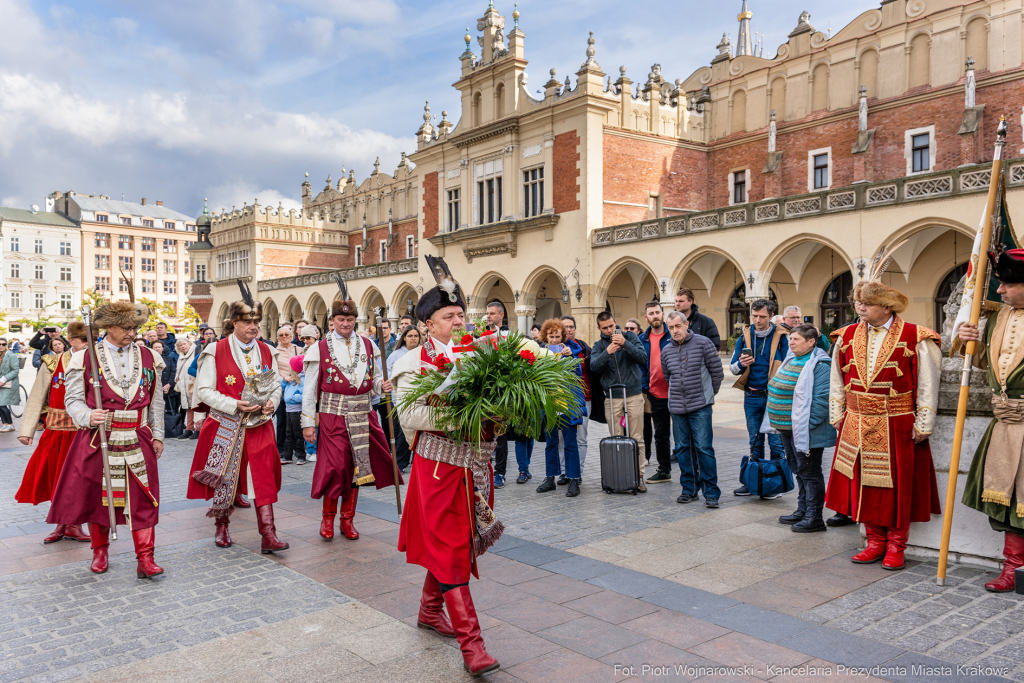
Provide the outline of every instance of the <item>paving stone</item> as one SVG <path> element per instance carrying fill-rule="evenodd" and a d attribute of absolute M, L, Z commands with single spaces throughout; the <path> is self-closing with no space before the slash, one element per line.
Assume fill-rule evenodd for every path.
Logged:
<path fill-rule="evenodd" d="M 882 644 L 875 641 L 848 634 L 837 630 L 819 626 L 802 632 L 778 642 L 784 647 L 835 663 L 858 667 L 873 666 L 886 662 L 904 653 L 902 649 Z"/>

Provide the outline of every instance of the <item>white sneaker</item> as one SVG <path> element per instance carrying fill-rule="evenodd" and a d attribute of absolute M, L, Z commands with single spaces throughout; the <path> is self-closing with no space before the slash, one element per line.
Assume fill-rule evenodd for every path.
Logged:
<path fill-rule="evenodd" d="M 317 458 L 315 454 L 311 454 L 313 455 L 307 455 L 306 457 L 306 461 L 309 462 L 315 462 Z"/>
<path fill-rule="evenodd" d="M 779 493 L 774 495 L 768 496 L 762 496 L 761 499 L 766 500 L 774 500 L 782 497 L 784 493 Z"/>
<path fill-rule="evenodd" d="M 5 424 L 1 427 L 0 428 L 0 432 L 11 432 L 15 431 L 13 424 Z"/>

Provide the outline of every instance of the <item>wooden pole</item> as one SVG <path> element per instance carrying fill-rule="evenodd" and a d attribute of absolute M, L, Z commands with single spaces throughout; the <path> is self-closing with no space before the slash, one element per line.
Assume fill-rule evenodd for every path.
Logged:
<path fill-rule="evenodd" d="M 946 575 L 961 452 L 962 448 L 972 369 L 978 342 L 972 340 L 966 344 L 959 396 L 944 510 L 943 526 L 936 581 L 937 585 L 944 586 Z M 970 321 L 972 325 L 978 325 L 982 306 L 988 294 L 988 252 L 991 243 L 993 220 L 1002 179 L 1002 153 L 1006 142 L 1007 126 L 1004 117 L 999 125 L 992 169 L 988 199 L 981 227 L 982 232 L 981 247 L 975 267 L 975 279 Z"/>
<path fill-rule="evenodd" d="M 399 472 L 395 447 L 396 437 L 391 409 L 391 392 L 386 392 L 381 401 L 384 403 L 387 416 L 389 443 L 392 459 L 393 476 L 398 514 L 401 519 L 402 505 L 399 481 Z M 381 310 L 375 310 L 378 320 L 377 330 L 378 344 L 381 352 L 383 381 L 388 382 L 387 356 L 386 345 L 383 340 L 381 322 L 384 318 Z"/>
<path fill-rule="evenodd" d="M 98 409 L 102 409 L 102 400 L 101 383 L 97 363 L 97 352 L 91 326 L 92 312 L 90 306 L 82 306 L 82 314 L 86 329 L 92 381 L 95 402 Z M 115 507 L 110 469 L 108 458 L 108 446 L 105 425 L 101 423 L 98 427 L 103 464 L 104 481 L 107 495 L 109 519 L 112 540 L 117 540 Z"/>

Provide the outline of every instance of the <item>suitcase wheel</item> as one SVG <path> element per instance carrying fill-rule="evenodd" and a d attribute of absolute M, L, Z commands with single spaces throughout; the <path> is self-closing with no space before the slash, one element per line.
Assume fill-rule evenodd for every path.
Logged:
<path fill-rule="evenodd" d="M 635 490 L 632 492 L 634 496 L 638 495 L 638 491 Z"/>

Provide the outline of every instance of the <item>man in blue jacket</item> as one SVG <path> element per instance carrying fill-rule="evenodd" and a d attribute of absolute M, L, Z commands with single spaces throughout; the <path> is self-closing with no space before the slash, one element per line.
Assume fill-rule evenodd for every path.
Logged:
<path fill-rule="evenodd" d="M 650 412 L 644 415 L 645 460 L 649 461 L 651 450 L 650 442 L 654 440 L 658 467 L 657 472 L 645 481 L 648 483 L 664 483 L 671 482 L 671 452 L 670 433 L 672 429 L 672 419 L 669 410 L 669 387 L 662 369 L 662 353 L 672 340 L 663 323 L 664 314 L 661 304 L 657 300 L 647 303 L 644 316 L 650 327 L 640 336 L 649 362 L 643 366 L 643 389 Z"/>
<path fill-rule="evenodd" d="M 774 306 L 769 300 L 760 299 L 752 302 L 750 317 L 752 325 L 744 325 L 741 336 L 736 344 L 730 367 L 733 374 L 740 377 L 733 386 L 744 391 L 744 410 L 749 438 L 751 457 L 762 459 L 765 455 L 764 436 L 759 432 L 767 407 L 767 387 L 770 380 L 781 365 L 788 352 L 787 332 L 771 323 Z M 779 434 L 769 434 L 768 439 L 771 460 L 784 457 L 784 449 Z M 750 492 L 744 484 L 733 492 L 737 496 L 750 496 Z"/>
<path fill-rule="evenodd" d="M 611 312 L 605 311 L 596 316 L 601 338 L 592 346 L 591 365 L 595 373 L 600 373 L 602 387 L 606 392 L 605 411 L 608 419 L 609 431 L 613 436 L 623 433 L 619 424 L 625 408 L 630 436 L 636 438 L 642 435 L 644 402 L 643 397 L 643 371 L 648 361 L 643 345 L 638 336 L 630 331 L 623 332 L 617 325 Z M 638 454 L 640 478 L 638 490 L 646 493 L 644 478 L 645 460 L 643 454 Z M 617 385 L 624 385 L 626 397 L 624 402 L 621 387 L 612 392 L 610 388 Z"/>

